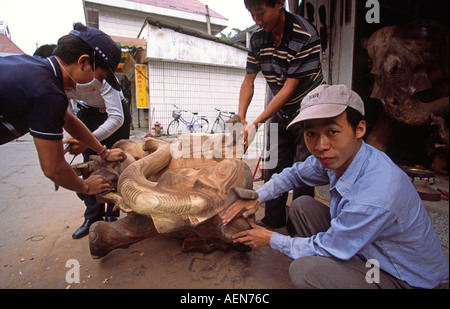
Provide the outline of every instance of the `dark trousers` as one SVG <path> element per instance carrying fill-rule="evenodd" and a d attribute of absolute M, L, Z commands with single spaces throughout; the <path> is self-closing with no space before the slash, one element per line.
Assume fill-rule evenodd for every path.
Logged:
<path fill-rule="evenodd" d="M 295 288 L 306 289 L 313 289 L 317 288 L 324 289 L 411 289 L 412 287 L 405 282 L 396 278 L 380 269 L 379 282 L 371 282 L 366 280 L 366 276 L 370 268 L 366 268 L 366 262 L 356 257 L 354 257 L 347 261 L 343 261 L 332 257 L 312 256 L 300 258 L 292 262 L 289 269 L 290 279 Z M 319 233 L 327 231 L 330 227 L 331 221 L 330 209 L 326 206 L 313 198 L 308 196 L 303 196 L 293 201 L 289 209 L 289 213 L 290 219 L 299 237 L 310 237 Z"/>
<path fill-rule="evenodd" d="M 304 161 L 310 154 L 310 153 L 305 144 L 304 140 L 303 129 L 299 126 L 294 126 L 289 131 L 285 129 L 295 117 L 295 114 L 289 118 L 285 118 L 281 114 L 277 113 L 270 121 L 270 126 L 278 126 L 278 160 L 275 168 L 265 170 L 264 177 L 265 182 L 269 181 L 273 174 L 282 172 L 286 168 L 291 167 L 296 162 Z M 265 202 L 265 215 L 262 222 L 274 228 L 277 228 L 286 225 L 287 218 L 286 213 L 286 204 L 288 196 L 288 191 L 285 194 L 271 201 Z M 300 188 L 294 188 L 293 193 L 293 197 L 294 199 L 302 195 L 314 196 L 314 187 L 304 187 Z M 270 146 L 270 139 L 275 137 L 270 136 L 270 130 L 269 129 L 268 142 L 268 150 Z"/>
<path fill-rule="evenodd" d="M 105 203 L 98 203 L 95 196 L 86 196 L 84 200 L 86 208 L 84 215 L 85 219 L 90 219 L 99 220 L 103 218 L 103 216 L 111 216 L 120 217 L 120 211 L 113 211 L 114 204 L 108 203 L 105 211 Z M 93 132 L 105 122 L 107 118 L 107 113 L 101 113 L 98 109 L 94 108 L 84 109 L 86 108 L 78 110 L 77 117 Z M 101 143 L 101 144 L 106 146 L 107 148 L 111 148 L 114 144 L 116 142 L 122 139 L 129 139 L 130 135 L 130 129 L 131 117 L 130 112 L 125 103 L 123 102 L 122 106 L 124 114 L 124 123 L 120 128 Z M 82 153 L 84 162 L 88 162 L 91 155 L 96 155 L 96 153 L 89 148 Z M 90 177 L 88 176 L 82 177 L 84 178 Z"/>

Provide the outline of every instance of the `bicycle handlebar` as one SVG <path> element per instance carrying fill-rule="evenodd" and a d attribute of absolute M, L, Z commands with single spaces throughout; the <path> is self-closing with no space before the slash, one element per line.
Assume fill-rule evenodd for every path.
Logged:
<path fill-rule="evenodd" d="M 178 111 L 185 112 L 189 112 L 187 110 L 183 110 L 176 106 L 177 105 L 172 104 Z"/>
<path fill-rule="evenodd" d="M 215 110 L 219 112 L 220 114 L 224 114 L 235 115 L 235 112 L 233 112 L 223 111 L 216 107 L 215 106 Z"/>

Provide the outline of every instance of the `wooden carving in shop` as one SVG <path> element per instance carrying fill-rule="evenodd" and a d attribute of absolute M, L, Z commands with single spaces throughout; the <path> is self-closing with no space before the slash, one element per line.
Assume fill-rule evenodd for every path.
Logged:
<path fill-rule="evenodd" d="M 225 134 L 203 135 L 190 134 L 178 137 L 177 141 L 172 143 L 151 138 L 140 144 L 127 140 L 120 141 L 114 146 L 123 149 L 128 155 L 127 161 L 120 163 L 110 163 L 94 155 L 89 162 L 73 167 L 80 174 L 91 173 L 106 176 L 114 182 L 117 190 L 96 197 L 99 201 L 113 203 L 128 215 L 114 222 L 97 222 L 91 226 L 89 237 L 91 255 L 95 258 L 100 258 L 117 248 L 124 248 L 143 239 L 160 235 L 184 237 L 183 252 L 191 251 L 210 252 L 216 249 L 227 250 L 232 247 L 241 250 L 249 250 L 249 247 L 232 243 L 231 237 L 236 233 L 250 228 L 249 223 L 241 217 L 235 219 L 227 225 L 223 225 L 221 217 L 228 206 L 239 198 L 255 199 L 258 195 L 252 190 L 253 181 L 250 169 L 241 159 L 241 155 L 236 152 L 236 145 L 227 148 Z"/>
<path fill-rule="evenodd" d="M 381 150 L 385 152 L 393 136 L 397 133 L 395 128 L 419 127 L 422 132 L 430 132 L 425 141 L 427 154 L 432 162 L 432 168 L 439 173 L 448 170 L 449 131 L 448 127 L 449 113 L 449 66 L 448 27 L 443 27 L 433 21 L 417 21 L 400 27 L 394 26 L 385 27 L 377 31 L 363 44 L 366 48 L 371 62 L 371 74 L 373 78 L 373 87 L 371 97 L 378 99 L 382 102 L 385 113 L 378 121 L 368 138 L 368 142 Z"/>

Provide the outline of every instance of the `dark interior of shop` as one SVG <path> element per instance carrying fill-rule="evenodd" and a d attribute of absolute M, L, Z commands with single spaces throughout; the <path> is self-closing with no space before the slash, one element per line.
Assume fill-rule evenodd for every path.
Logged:
<path fill-rule="evenodd" d="M 357 10 L 356 15 L 354 56 L 353 77 L 353 83 L 352 88 L 360 94 L 366 104 L 367 116 L 367 120 L 369 124 L 369 129 L 377 120 L 380 110 L 382 107 L 380 100 L 370 98 L 373 81 L 371 77 L 367 53 L 361 43 L 365 38 L 369 38 L 371 34 L 384 27 L 394 25 L 401 27 L 415 21 L 434 20 L 443 26 L 448 27 L 448 18 L 449 2 L 444 0 L 397 0 L 399 1 L 380 0 L 380 23 L 367 23 L 365 17 L 367 10 L 366 5 L 366 1 L 357 1 Z M 429 126 L 424 127 L 420 126 L 416 127 L 411 127 L 398 124 L 394 129 L 395 133 L 390 140 L 386 153 L 398 164 L 413 165 L 420 165 L 430 168 L 432 159 L 426 152 L 425 140 L 432 132 L 433 128 Z"/>
<path fill-rule="evenodd" d="M 371 98 L 373 83 L 373 77 L 371 73 L 371 66 L 367 51 L 363 46 L 363 41 L 368 39 L 372 34 L 382 28 L 394 25 L 400 27 L 419 21 L 432 20 L 436 21 L 448 30 L 448 20 L 449 0 L 398 0 L 356 1 L 355 39 L 353 65 L 353 76 L 352 87 L 362 98 L 366 105 L 366 118 L 368 125 L 368 136 L 380 117 L 386 117 L 380 100 Z M 427 154 L 425 141 L 435 128 L 428 126 L 410 126 L 393 122 L 392 129 L 394 133 L 389 139 L 389 143 L 386 152 L 396 163 L 407 165 L 420 165 L 431 169 L 433 157 Z M 319 20 L 315 20 L 314 24 L 327 24 L 328 31 L 320 31 L 323 49 L 333 45 L 333 38 L 330 34 L 333 28 L 350 22 L 352 5 L 352 0 L 330 0 L 327 13 L 324 6 L 319 7 Z M 309 19 L 314 19 L 312 5 L 302 0 L 293 8 L 296 13 Z M 379 23 L 368 23 L 365 17 L 373 2 L 377 2 L 379 6 Z M 448 75 L 446 81 L 448 89 Z M 326 13 L 330 14 L 328 19 Z M 342 12 L 342 14 L 335 13 Z"/>

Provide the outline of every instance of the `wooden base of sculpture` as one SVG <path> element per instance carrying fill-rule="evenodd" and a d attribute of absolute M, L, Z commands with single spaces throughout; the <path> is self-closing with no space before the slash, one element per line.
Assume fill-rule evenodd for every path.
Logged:
<path fill-rule="evenodd" d="M 227 242 L 217 237 L 205 238 L 199 235 L 193 230 L 161 235 L 157 231 L 151 218 L 150 218 L 133 213 L 131 213 L 123 218 L 114 222 L 108 222 L 100 221 L 93 224 L 90 229 L 89 237 L 89 241 L 91 256 L 95 259 L 102 258 L 112 251 L 119 248 L 127 248 L 131 245 L 142 240 L 151 237 L 160 236 L 179 237 L 185 239 L 181 248 L 181 252 L 196 252 L 209 253 L 216 250 L 227 251 L 232 248 L 241 251 L 251 251 L 250 247 L 240 244 L 235 244 Z M 210 229 L 217 229 L 217 225 L 213 224 L 208 224 L 201 228 L 204 231 Z"/>

